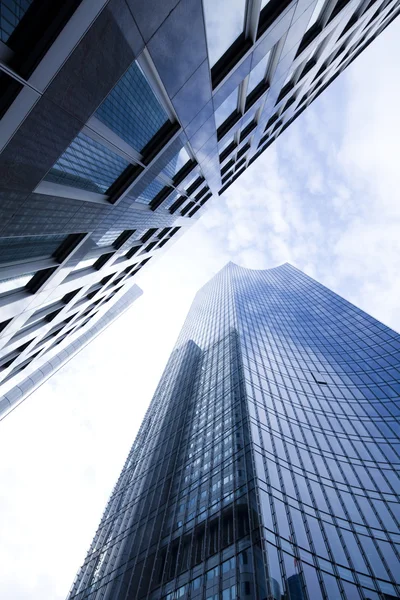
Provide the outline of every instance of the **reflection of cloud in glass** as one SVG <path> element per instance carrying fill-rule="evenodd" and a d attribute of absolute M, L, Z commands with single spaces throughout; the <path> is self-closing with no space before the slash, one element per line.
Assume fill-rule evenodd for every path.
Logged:
<path fill-rule="evenodd" d="M 244 28 L 245 0 L 207 0 L 203 0 L 207 38 L 210 66 L 213 66 L 241 34 Z"/>
<path fill-rule="evenodd" d="M 238 89 L 236 88 L 215 112 L 215 117 L 217 129 L 237 108 L 238 94 Z"/>
<path fill-rule="evenodd" d="M 185 148 L 183 147 L 170 161 L 164 168 L 161 172 L 166 175 L 172 179 L 177 172 L 191 159 Z"/>
<path fill-rule="evenodd" d="M 257 86 L 260 82 L 264 80 L 269 59 L 270 55 L 270 50 L 265 57 L 254 67 L 250 73 L 249 81 L 247 90 L 247 94 L 250 94 Z"/>

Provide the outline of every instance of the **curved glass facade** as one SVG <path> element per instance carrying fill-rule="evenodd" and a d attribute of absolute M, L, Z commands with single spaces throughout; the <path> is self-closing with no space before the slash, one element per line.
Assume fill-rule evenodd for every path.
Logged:
<path fill-rule="evenodd" d="M 230 263 L 199 291 L 109 503 L 84 564 L 72 588 L 69 598 L 174 600 L 180 598 L 219 600 L 254 598 L 262 600 L 388 600 L 399 597 L 399 480 L 400 446 L 398 418 L 400 383 L 400 335 L 288 264 L 265 271 L 246 270 Z"/>

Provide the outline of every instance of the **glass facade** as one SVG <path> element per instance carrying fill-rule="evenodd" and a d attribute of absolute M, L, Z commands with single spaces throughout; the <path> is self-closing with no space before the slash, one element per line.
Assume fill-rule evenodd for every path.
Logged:
<path fill-rule="evenodd" d="M 129 164 L 126 160 L 111 151 L 101 144 L 81 132 L 71 144 L 59 159 L 52 169 L 46 175 L 45 180 L 98 193 L 105 193 L 108 189 Z"/>
<path fill-rule="evenodd" d="M 96 117 L 135 149 L 138 153 L 168 120 L 167 114 L 159 103 L 138 64 L 134 62 L 107 97 L 96 112 Z"/>
<path fill-rule="evenodd" d="M 62 242 L 66 239 L 66 235 L 41 235 L 39 236 L 9 237 L 0 238 L 0 266 L 10 263 L 17 262 L 21 262 L 40 257 L 49 257 L 55 252 Z"/>
<path fill-rule="evenodd" d="M 11 35 L 16 28 L 31 4 L 33 0 L 2 0 L 0 3 L 0 42 L 7 43 Z"/>
<path fill-rule="evenodd" d="M 158 179 L 154 179 L 143 191 L 137 198 L 137 202 L 145 204 L 149 204 L 154 198 L 163 188 L 165 184 Z"/>
<path fill-rule="evenodd" d="M 112 494 L 88 554 L 68 598 L 174 600 L 178 598 L 205 600 L 249 599 L 272 600 L 388 600 L 399 597 L 400 504 L 398 467 L 400 462 L 399 412 L 400 374 L 400 335 L 288 264 L 265 271 L 246 270 L 230 263 L 198 292 L 127 461 Z"/>

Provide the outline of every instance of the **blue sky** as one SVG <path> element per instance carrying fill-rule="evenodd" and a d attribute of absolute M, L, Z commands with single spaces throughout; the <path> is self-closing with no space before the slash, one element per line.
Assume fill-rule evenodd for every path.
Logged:
<path fill-rule="evenodd" d="M 0 528 L 2 532 L 0 597 L 15 600 L 64 599 L 89 546 L 109 494 L 130 447 L 196 290 L 229 260 L 250 268 L 270 268 L 287 260 L 398 331 L 400 327 L 399 297 L 400 215 L 400 171 L 398 166 L 400 119 L 399 47 L 400 23 L 395 23 L 307 110 L 221 198 L 215 199 L 199 221 L 138 280 L 145 293 L 124 316 L 1 423 Z"/>

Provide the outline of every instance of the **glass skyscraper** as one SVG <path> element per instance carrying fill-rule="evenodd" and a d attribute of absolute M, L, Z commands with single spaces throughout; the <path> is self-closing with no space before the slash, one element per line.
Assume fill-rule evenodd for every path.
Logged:
<path fill-rule="evenodd" d="M 235 600 L 390 600 L 400 597 L 400 521 L 399 484 L 400 335 L 290 265 L 262 271 L 249 270 L 230 263 L 198 292 L 118 481 L 112 493 L 86 559 L 70 591 L 69 600 Z"/>
<path fill-rule="evenodd" d="M 219 197 L 362 51 L 399 15 L 400 0 L 5 0 L 0 3 L 0 417 L 9 412 L 117 315 L 131 304 L 140 292 L 134 287 L 137 272 L 163 252 L 198 218 L 213 196 Z"/>

